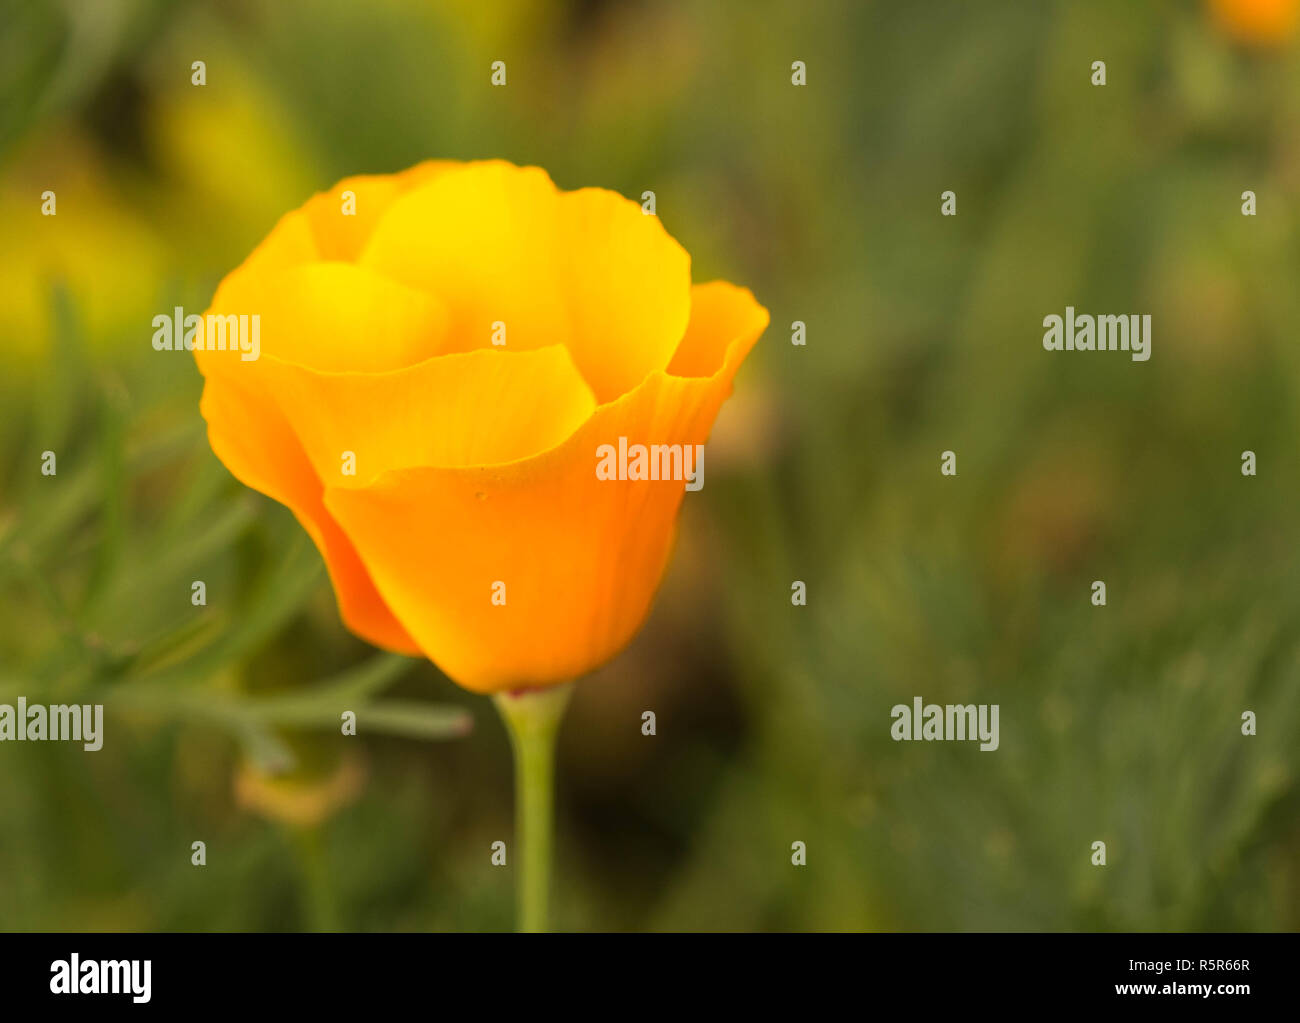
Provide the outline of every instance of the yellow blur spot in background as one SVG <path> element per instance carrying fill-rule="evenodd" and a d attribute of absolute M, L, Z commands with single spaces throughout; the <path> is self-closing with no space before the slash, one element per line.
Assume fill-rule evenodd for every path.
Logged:
<path fill-rule="evenodd" d="M 0 352 L 0 365 L 28 365 L 47 351 L 51 329 L 51 289 L 63 285 L 73 295 L 89 346 L 102 349 L 106 337 L 139 316 L 146 327 L 165 262 L 163 240 L 113 186 L 95 149 L 75 134 L 55 132 L 28 146 L 17 166 L 0 180 L 0 223 L 10 226 L 22 258 L 7 262 L 5 274 L 0 274 L 0 336 L 6 340 Z M 42 216 L 42 192 L 54 191 L 58 210 L 53 216 Z"/>

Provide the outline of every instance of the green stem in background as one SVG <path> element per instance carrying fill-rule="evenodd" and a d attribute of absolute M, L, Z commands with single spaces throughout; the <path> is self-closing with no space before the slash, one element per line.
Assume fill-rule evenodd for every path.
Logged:
<path fill-rule="evenodd" d="M 520 865 L 517 893 L 518 930 L 530 934 L 547 930 L 548 903 L 554 826 L 554 748 L 561 720 L 573 688 L 572 682 L 544 689 L 497 693 L 494 699 L 509 732 L 514 755 L 516 800 L 516 863 Z"/>
<path fill-rule="evenodd" d="M 322 831 L 319 825 L 310 825 L 303 827 L 291 827 L 289 831 L 299 857 L 299 863 L 304 879 L 304 891 L 307 921 L 313 932 L 336 932 L 341 930 L 333 888 L 330 881 L 323 843 Z"/>

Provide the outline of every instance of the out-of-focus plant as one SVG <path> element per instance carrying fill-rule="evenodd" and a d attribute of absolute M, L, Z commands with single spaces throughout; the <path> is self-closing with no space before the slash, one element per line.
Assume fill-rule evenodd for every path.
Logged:
<path fill-rule="evenodd" d="M 382 698 L 380 693 L 413 662 L 385 654 L 311 685 L 255 693 L 240 685 L 240 664 L 299 613 L 321 580 L 321 565 L 309 543 L 278 525 L 259 529 L 254 506 L 207 453 L 200 428 L 168 414 L 167 404 L 138 405 L 146 388 L 127 394 L 117 376 L 96 373 L 81 343 L 81 329 L 71 303 L 62 292 L 55 294 L 57 338 L 39 382 L 38 416 L 31 433 L 53 457 L 51 474 L 41 472 L 46 459 L 31 459 L 9 471 L 0 511 L 0 595 L 8 625 L 0 635 L 0 698 L 104 703 L 107 716 L 200 721 L 219 727 L 241 742 L 252 763 L 282 772 L 296 760 L 277 732 L 283 728 L 341 730 L 344 711 L 354 713 L 365 731 L 440 740 L 465 734 L 470 720 L 463 710 Z M 193 394 L 194 379 L 185 364 L 186 388 Z"/>

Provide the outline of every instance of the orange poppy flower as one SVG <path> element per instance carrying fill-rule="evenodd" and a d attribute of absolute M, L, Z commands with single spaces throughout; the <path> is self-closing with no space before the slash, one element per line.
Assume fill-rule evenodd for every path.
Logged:
<path fill-rule="evenodd" d="M 1257 45 L 1267 45 L 1285 42 L 1293 36 L 1300 16 L 1300 0 L 1209 0 L 1214 17 L 1224 31 L 1241 42 Z"/>
<path fill-rule="evenodd" d="M 581 676 L 617 653 L 640 627 L 664 570 L 685 488 L 681 479 L 603 478 L 596 470 L 603 445 L 703 445 L 739 366 L 769 320 L 750 292 L 723 282 L 691 285 L 688 253 L 635 203 L 603 189 L 560 192 L 542 169 L 490 162 L 427 162 L 398 175 L 349 178 L 285 216 L 247 260 L 220 283 L 208 315 L 260 317 L 255 356 L 194 345 L 205 384 L 201 407 L 214 451 L 238 479 L 290 507 L 322 551 L 346 625 L 377 646 L 428 656 L 459 684 L 479 692 L 541 687 Z"/>

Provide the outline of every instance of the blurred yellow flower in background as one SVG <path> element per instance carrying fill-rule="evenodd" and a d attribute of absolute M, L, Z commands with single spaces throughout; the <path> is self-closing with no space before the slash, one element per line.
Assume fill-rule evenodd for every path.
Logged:
<path fill-rule="evenodd" d="M 243 763 L 235 776 L 236 800 L 240 806 L 263 817 L 297 828 L 310 828 L 320 825 L 337 811 L 355 800 L 362 792 L 366 774 L 358 756 L 344 755 L 326 769 L 312 772 L 302 771 L 285 774 L 273 774 L 252 763 Z"/>
<path fill-rule="evenodd" d="M 291 201 L 309 191 L 316 179 L 311 147 L 275 94 L 240 64 L 237 55 L 205 49 L 222 68 L 221 88 L 190 88 L 162 93 L 149 109 L 147 127 L 150 147 L 172 187 L 160 197 L 158 214 L 191 249 L 199 248 L 205 266 L 225 267 L 244 253 L 249 233 L 275 221 Z"/>
<path fill-rule="evenodd" d="M 562 193 L 539 168 L 489 161 L 465 164 L 429 161 L 398 175 L 350 177 L 287 216 L 217 291 L 210 314 L 260 316 L 260 358 L 248 362 L 227 351 L 195 351 L 206 382 L 202 404 L 213 449 L 237 478 L 289 506 L 322 550 L 348 627 L 372 643 L 405 653 L 422 652 L 465 688 L 485 692 L 544 687 L 583 675 L 616 654 L 640 627 L 666 565 L 684 489 L 681 480 L 598 479 L 596 450 L 604 444 L 695 445 L 704 443 L 737 369 L 769 320 L 749 291 L 721 282 L 691 285 L 689 257 L 652 215 L 615 193 L 594 188 Z"/>
<path fill-rule="evenodd" d="M 0 219 L 21 243 L 22 259 L 6 260 L 6 272 L 0 276 L 0 333 L 7 341 L 0 349 L 0 365 L 35 365 L 48 355 L 51 329 L 51 291 L 56 286 L 65 287 L 74 299 L 86 338 L 96 349 L 106 349 L 117 336 L 146 323 L 158 297 L 158 280 L 167 265 L 167 245 L 140 211 L 125 200 L 93 144 L 75 134 L 53 134 L 31 143 L 0 179 Z M 54 192 L 53 216 L 42 214 L 45 192 Z"/>

